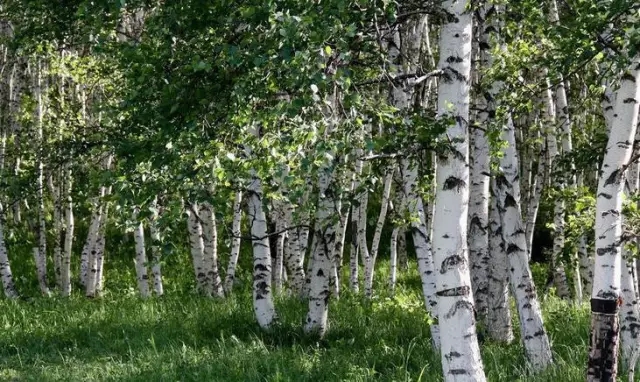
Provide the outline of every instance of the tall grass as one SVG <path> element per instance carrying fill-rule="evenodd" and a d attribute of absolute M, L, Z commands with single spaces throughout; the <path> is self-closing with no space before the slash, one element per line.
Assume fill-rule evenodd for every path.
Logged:
<path fill-rule="evenodd" d="M 377 295 L 371 302 L 344 290 L 340 299 L 332 301 L 330 308 L 330 330 L 326 338 L 319 340 L 304 336 L 301 329 L 306 310 L 306 303 L 282 296 L 276 300 L 280 323 L 269 331 L 261 331 L 254 322 L 248 273 L 241 276 L 239 288 L 233 296 L 223 300 L 211 300 L 195 295 L 187 255 L 170 259 L 165 269 L 167 296 L 142 302 L 136 297 L 131 259 L 108 258 L 107 279 L 108 293 L 101 299 L 87 300 L 78 295 L 70 299 L 33 297 L 17 301 L 0 300 L 0 380 L 21 381 L 375 381 L 442 381 L 439 356 L 431 347 L 428 327 L 430 320 L 423 307 L 417 272 L 413 269 L 401 275 L 395 297 L 386 292 L 387 267 L 383 262 L 376 276 Z M 488 379 L 492 381 L 584 381 L 588 332 L 588 312 L 585 307 L 575 307 L 549 297 L 544 304 L 545 320 L 555 353 L 555 365 L 543 373 L 533 374 L 526 367 L 521 346 L 517 343 L 508 346 L 486 342 L 482 343 L 482 354 Z M 27 272 L 33 272 L 27 256 L 24 262 L 15 261 L 17 274 L 22 274 L 21 289 L 34 297 L 37 289 Z"/>

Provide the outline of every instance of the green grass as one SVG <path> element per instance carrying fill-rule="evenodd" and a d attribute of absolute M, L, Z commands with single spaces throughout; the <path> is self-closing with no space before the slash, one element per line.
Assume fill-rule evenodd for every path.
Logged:
<path fill-rule="evenodd" d="M 429 321 L 422 304 L 418 276 L 415 270 L 401 276 L 396 297 L 387 296 L 385 281 L 379 283 L 378 297 L 371 302 L 344 292 L 340 300 L 332 302 L 330 310 L 330 332 L 320 341 L 303 336 L 301 326 L 307 309 L 304 303 L 283 297 L 276 300 L 280 323 L 269 332 L 261 331 L 254 321 L 247 273 L 243 277 L 244 283 L 233 297 L 223 300 L 211 300 L 193 295 L 187 257 L 166 267 L 168 294 L 163 298 L 141 301 L 135 295 L 131 262 L 111 259 L 107 275 L 109 293 L 99 300 L 87 300 L 79 296 L 67 300 L 58 298 L 34 298 L 18 301 L 0 300 L 0 380 L 21 381 L 409 381 L 441 381 L 440 358 L 431 348 L 428 327 Z M 550 297 L 544 304 L 546 323 L 555 351 L 555 366 L 535 376 L 526 369 L 521 346 L 517 343 L 508 346 L 486 343 L 482 347 L 485 370 L 490 381 L 584 381 L 588 332 L 588 311 L 584 307 L 576 308 Z M 386 280 L 386 264 L 382 263 L 377 280 Z M 23 288 L 35 292 L 35 284 L 24 282 Z"/>

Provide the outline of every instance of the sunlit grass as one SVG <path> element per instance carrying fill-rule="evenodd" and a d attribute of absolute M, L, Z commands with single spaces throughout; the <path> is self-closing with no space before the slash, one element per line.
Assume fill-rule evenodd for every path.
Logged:
<path fill-rule="evenodd" d="M 181 261 L 173 260 L 165 273 L 169 286 L 167 296 L 142 302 L 131 287 L 135 285 L 129 261 L 111 260 L 108 276 L 110 291 L 101 299 L 87 300 L 80 296 L 69 299 L 35 297 L 19 301 L 0 300 L 0 380 L 25 381 L 343 381 L 441 381 L 440 356 L 431 348 L 428 326 L 430 321 L 424 311 L 418 276 L 415 270 L 402 274 L 394 297 L 387 292 L 387 265 L 383 261 L 376 276 L 377 295 L 371 302 L 344 290 L 340 299 L 332 302 L 330 309 L 330 332 L 320 341 L 303 336 L 302 325 L 306 310 L 306 303 L 282 296 L 276 300 L 280 321 L 271 331 L 261 331 L 254 322 L 247 274 L 236 294 L 224 300 L 211 300 L 191 294 L 190 268 L 185 255 Z M 546 324 L 554 347 L 555 365 L 545 372 L 533 375 L 527 370 L 521 346 L 517 343 L 509 346 L 485 343 L 481 350 L 489 381 L 583 381 L 586 361 L 588 311 L 551 298 L 544 303 Z"/>

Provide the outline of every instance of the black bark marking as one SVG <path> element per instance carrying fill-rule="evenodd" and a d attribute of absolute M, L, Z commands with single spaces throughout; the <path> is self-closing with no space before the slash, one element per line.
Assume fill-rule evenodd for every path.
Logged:
<path fill-rule="evenodd" d="M 435 292 L 437 296 L 449 297 L 462 296 L 467 296 L 470 294 L 471 290 L 469 286 L 461 286 L 459 287 L 451 288 Z"/>
<path fill-rule="evenodd" d="M 445 181 L 443 186 L 443 190 L 450 190 L 455 188 L 458 192 L 465 187 L 466 187 L 466 182 L 462 179 L 458 178 L 454 176 L 449 176 Z"/>
<path fill-rule="evenodd" d="M 442 262 L 440 272 L 442 274 L 446 273 L 448 270 L 453 269 L 460 265 L 464 265 L 465 263 L 465 259 L 461 256 L 457 254 L 456 254 L 449 256 Z"/>

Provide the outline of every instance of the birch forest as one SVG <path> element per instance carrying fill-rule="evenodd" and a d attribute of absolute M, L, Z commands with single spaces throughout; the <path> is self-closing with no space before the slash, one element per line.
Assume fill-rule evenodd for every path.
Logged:
<path fill-rule="evenodd" d="M 640 2 L 636 0 L 211 0 L 0 0 L 0 380 L 13 381 L 586 381 L 640 381 L 634 370 L 640 358 L 640 126 Z"/>

